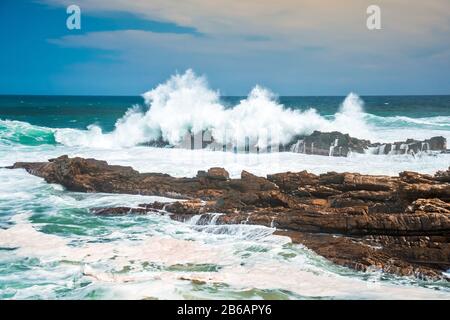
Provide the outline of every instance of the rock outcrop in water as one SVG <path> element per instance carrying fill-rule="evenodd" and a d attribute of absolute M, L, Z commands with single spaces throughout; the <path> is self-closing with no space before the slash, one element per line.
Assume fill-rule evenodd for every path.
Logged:
<path fill-rule="evenodd" d="M 295 143 L 289 145 L 288 151 L 299 153 L 329 156 L 346 157 L 350 152 L 360 153 L 364 153 L 366 149 L 370 146 L 370 141 L 351 137 L 347 134 L 343 134 L 339 132 L 334 132 L 326 133 L 315 131 L 310 135 L 294 139 Z"/>
<path fill-rule="evenodd" d="M 294 173 L 290 172 L 258 177 L 244 170 L 239 179 L 231 179 L 227 171 L 221 168 L 212 168 L 207 171 L 199 171 L 195 178 L 177 178 L 157 173 L 140 173 L 129 167 L 109 165 L 104 161 L 63 156 L 44 163 L 19 162 L 9 168 L 22 168 L 34 175 L 44 178 L 48 183 L 59 183 L 71 191 L 121 193 L 163 196 L 187 200 L 165 204 L 161 203 L 143 204 L 136 208 L 97 208 L 92 211 L 99 215 L 130 214 L 142 214 L 160 212 L 169 213 L 172 220 L 187 221 L 196 215 L 199 224 L 213 222 L 219 224 L 252 224 L 276 227 L 277 233 L 291 237 L 293 242 L 300 243 L 335 263 L 360 270 L 376 268 L 395 274 L 432 278 L 446 278 L 442 273 L 450 268 L 450 170 L 438 172 L 433 176 L 411 172 L 400 173 L 398 177 L 363 175 L 355 173 L 330 173 L 315 175 L 306 171 Z"/>
<path fill-rule="evenodd" d="M 248 138 L 241 147 L 241 152 L 252 153 L 282 151 L 288 151 L 296 153 L 341 157 L 346 157 L 352 153 L 357 153 L 361 154 L 366 152 L 378 155 L 397 154 L 413 154 L 435 152 L 447 152 L 447 143 L 445 138 L 440 136 L 421 141 L 410 139 L 405 141 L 390 143 L 373 143 L 368 140 L 355 138 L 340 132 L 326 132 L 314 131 L 311 135 L 295 136 L 288 144 L 271 145 L 268 140 L 269 146 L 265 151 L 253 146 Z M 174 147 L 188 149 L 207 149 L 215 151 L 227 151 L 238 152 L 238 147 L 228 143 L 223 144 L 215 141 L 210 132 L 205 131 L 192 135 L 188 133 L 180 144 Z M 170 147 L 168 143 L 164 142 L 161 138 L 159 140 L 150 142 L 146 145 L 160 147 Z"/>
<path fill-rule="evenodd" d="M 410 139 L 402 142 L 398 142 L 383 144 L 378 143 L 369 145 L 372 149 L 374 154 L 415 154 L 423 152 L 438 151 L 445 152 L 447 148 L 446 138 L 439 136 L 435 137 L 421 141 Z"/>
<path fill-rule="evenodd" d="M 370 141 L 351 137 L 347 134 L 343 134 L 339 132 L 335 132 L 325 133 L 317 131 L 308 136 L 300 137 L 296 137 L 285 149 L 292 152 L 328 156 L 345 157 L 352 153 L 370 153 L 378 155 L 383 155 L 416 154 L 434 152 L 447 152 L 447 143 L 445 138 L 441 136 L 431 138 L 422 141 L 411 139 L 405 141 L 390 143 L 371 143 Z"/>

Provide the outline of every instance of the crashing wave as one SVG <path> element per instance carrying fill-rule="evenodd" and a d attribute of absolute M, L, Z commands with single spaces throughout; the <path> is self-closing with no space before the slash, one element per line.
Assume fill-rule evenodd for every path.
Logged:
<path fill-rule="evenodd" d="M 129 147 L 154 141 L 162 140 L 172 145 L 182 144 L 187 134 L 194 135 L 208 130 L 214 139 L 222 144 L 230 144 L 239 149 L 244 149 L 246 143 L 255 148 L 266 148 L 271 144 L 288 144 L 296 135 L 311 134 L 316 130 L 325 131 L 338 131 L 362 138 L 370 138 L 372 128 L 364 119 L 363 102 L 356 94 L 350 93 L 331 120 L 322 116 L 314 109 L 300 110 L 289 109 L 277 102 L 276 95 L 261 86 L 254 87 L 248 96 L 230 109 L 221 103 L 219 92 L 210 89 L 204 77 L 199 77 L 190 69 L 183 74 L 176 74 L 166 82 L 143 94 L 147 108 L 144 112 L 137 106 L 131 108 L 115 125 L 115 129 L 109 133 L 104 133 L 100 127 L 93 125 L 86 131 L 70 130 L 57 130 L 56 141 L 70 146 L 109 147 Z"/>
<path fill-rule="evenodd" d="M 41 145 L 58 143 L 70 147 L 101 148 L 105 149 L 124 148 L 140 145 L 159 147 L 169 146 L 190 149 L 203 149 L 252 153 L 285 151 L 332 156 L 346 156 L 350 153 L 399 154 L 425 152 L 443 148 L 442 138 L 437 145 L 427 140 L 431 135 L 442 135 L 448 138 L 447 129 L 450 117 L 444 116 L 414 119 L 402 116 L 384 117 L 364 113 L 362 100 L 355 94 L 351 93 L 345 98 L 338 111 L 333 115 L 322 116 L 314 109 L 290 109 L 279 103 L 276 96 L 267 89 L 257 86 L 251 90 L 247 98 L 243 99 L 233 106 L 222 104 L 219 92 L 210 89 L 205 78 L 197 76 L 192 70 L 188 70 L 183 74 L 177 74 L 143 95 L 145 106 L 133 106 L 116 123 L 113 131 L 105 132 L 97 125 L 91 125 L 85 130 L 65 128 L 55 129 L 41 127 L 18 121 L 0 121 L 0 143 L 7 144 Z M 391 141 L 403 141 L 400 145 Z M 378 142 L 371 145 L 369 140 Z M 412 136 L 416 140 L 408 142 Z"/>

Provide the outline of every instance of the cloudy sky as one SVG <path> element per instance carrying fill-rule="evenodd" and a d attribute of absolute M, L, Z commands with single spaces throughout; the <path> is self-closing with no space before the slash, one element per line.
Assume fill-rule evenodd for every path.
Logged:
<path fill-rule="evenodd" d="M 138 95 L 165 80 L 172 74 L 192 68 L 196 73 L 206 75 L 212 88 L 217 89 L 224 95 L 246 95 L 254 85 L 260 84 L 281 95 L 344 95 L 351 91 L 364 95 L 377 94 L 450 94 L 450 2 L 446 0 L 349 0 L 343 1 L 319 0 L 181 0 L 1 0 L 0 5 L 0 36 L 2 40 L 0 67 L 0 93 Z M 81 9 L 81 30 L 67 30 L 66 25 L 66 7 L 76 3 Z M 367 6 L 375 4 L 381 8 L 382 30 L 368 30 L 366 26 Z"/>

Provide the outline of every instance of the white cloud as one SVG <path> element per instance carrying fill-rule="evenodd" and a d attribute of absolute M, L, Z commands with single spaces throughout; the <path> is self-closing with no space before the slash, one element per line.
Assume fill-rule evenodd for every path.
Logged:
<path fill-rule="evenodd" d="M 190 38 L 191 45 L 185 46 L 186 37 L 167 35 L 159 36 L 148 32 L 144 37 L 161 45 L 190 51 L 201 50 L 222 50 L 227 53 L 237 47 L 244 53 L 248 50 L 299 50 L 319 48 L 327 48 L 330 54 L 343 57 L 356 54 L 363 55 L 376 52 L 379 57 L 402 55 L 408 56 L 416 51 L 427 52 L 431 47 L 444 52 L 450 48 L 448 37 L 450 33 L 450 7 L 447 0 L 414 1 L 400 0 L 378 0 L 377 4 L 381 7 L 383 29 L 379 31 L 369 31 L 366 27 L 366 8 L 374 1 L 370 0 L 352 0 L 339 2 L 328 0 L 285 0 L 273 1 L 251 0 L 185 0 L 181 1 L 169 0 L 108 0 L 78 0 L 77 4 L 81 6 L 82 11 L 92 14 L 104 14 L 108 12 L 128 12 L 144 19 L 163 21 L 194 28 L 207 37 L 203 39 Z M 73 0 L 42 0 L 51 5 L 68 5 Z M 66 38 L 75 42 L 84 42 L 75 38 Z M 260 38 L 264 41 L 249 41 L 253 38 Z"/>
<path fill-rule="evenodd" d="M 449 71 L 448 53 L 450 49 L 448 38 L 450 31 L 450 16 L 448 0 L 413 1 L 401 0 L 376 0 L 382 11 L 382 31 L 369 31 L 366 27 L 366 8 L 373 0 L 351 0 L 339 3 L 329 0 L 284 0 L 278 1 L 246 0 L 188 0 L 178 1 L 164 0 L 136 1 L 114 0 L 77 0 L 83 12 L 95 15 L 104 15 L 110 12 L 127 12 L 144 19 L 168 22 L 194 28 L 203 35 L 160 33 L 135 30 L 92 32 L 85 30 L 86 34 L 50 40 L 60 46 L 94 48 L 117 51 L 120 59 L 129 64 L 138 64 L 155 67 L 160 63 L 169 68 L 201 67 L 209 73 L 220 72 L 222 77 L 238 76 L 239 82 L 270 78 L 267 82 L 272 82 L 275 74 L 280 87 L 286 84 L 292 87 L 295 82 L 308 87 L 309 80 L 320 85 L 330 85 L 325 78 L 329 77 L 341 83 L 332 87 L 353 90 L 363 80 L 369 87 L 375 79 L 380 88 L 390 82 L 398 87 L 401 78 L 417 78 L 433 69 L 436 73 Z M 47 4 L 62 6 L 74 2 L 63 0 L 45 0 Z M 299 78 L 307 72 L 309 79 Z"/>
<path fill-rule="evenodd" d="M 343 40 L 368 37 L 368 31 L 366 27 L 366 8 L 374 2 L 370 0 L 352 0 L 339 2 L 328 0 L 281 0 L 275 1 L 253 0 L 136 0 L 132 1 L 124 0 L 77 0 L 83 10 L 98 12 L 127 12 L 146 19 L 169 22 L 194 28 L 204 34 L 216 36 L 256 35 L 281 38 L 285 41 L 302 41 L 326 43 L 334 43 L 334 39 Z M 437 32 L 447 36 L 450 29 L 450 6 L 447 0 L 414 1 L 406 0 L 377 0 L 377 4 L 381 7 L 384 32 L 380 31 L 384 39 L 393 39 L 400 40 L 405 36 L 422 36 L 426 35 L 430 38 L 435 38 Z M 73 0 L 43 0 L 48 3 L 55 5 L 69 5 Z M 414 39 L 421 41 L 426 39 Z"/>

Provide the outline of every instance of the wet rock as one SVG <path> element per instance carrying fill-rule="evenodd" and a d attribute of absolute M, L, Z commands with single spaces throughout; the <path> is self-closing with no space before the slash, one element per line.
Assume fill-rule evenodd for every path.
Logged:
<path fill-rule="evenodd" d="M 176 214 L 185 215 L 197 215 L 201 214 L 206 211 L 205 210 L 205 203 L 201 201 L 197 200 L 192 200 L 188 201 L 176 202 L 168 204 L 167 204 L 164 209 L 168 212 Z"/>
<path fill-rule="evenodd" d="M 229 174 L 225 169 L 221 168 L 211 168 L 207 171 L 198 171 L 197 177 L 200 178 L 206 178 L 211 179 L 222 180 L 224 181 L 229 180 Z"/>
<path fill-rule="evenodd" d="M 408 206 L 406 211 L 411 213 L 414 212 L 441 213 L 450 215 L 450 203 L 445 202 L 439 199 L 419 199 L 415 201 L 409 206 Z"/>
<path fill-rule="evenodd" d="M 142 144 L 144 146 L 154 147 L 159 148 L 173 148 L 173 146 L 166 141 L 161 137 L 157 138 L 159 139 L 152 140 Z"/>
<path fill-rule="evenodd" d="M 340 173 L 330 172 L 332 173 L 323 174 L 319 176 L 319 184 L 324 185 L 329 185 L 334 188 L 338 190 L 346 192 L 347 191 L 365 190 L 368 191 L 391 191 L 395 188 L 396 182 L 396 178 L 385 176 L 363 175 L 355 173 Z"/>
<path fill-rule="evenodd" d="M 433 243 L 429 238 L 402 238 L 382 236 L 372 237 L 364 237 L 360 238 L 336 236 L 327 234 L 307 233 L 287 231 L 277 231 L 277 234 L 290 237 L 294 243 L 302 244 L 314 251 L 318 254 L 325 257 L 336 264 L 362 271 L 378 269 L 387 272 L 403 276 L 412 276 L 429 279 L 441 279 L 446 278 L 440 270 L 445 270 L 449 267 L 450 249 L 448 243 Z"/>
<path fill-rule="evenodd" d="M 268 179 L 254 175 L 244 170 L 244 171 L 241 172 L 241 179 L 236 181 L 235 180 L 235 185 L 240 184 L 239 190 L 249 191 L 265 191 L 278 190 L 278 186 L 274 183 L 269 181 Z"/>
<path fill-rule="evenodd" d="M 415 154 L 423 152 L 437 151 L 442 152 L 447 149 L 447 143 L 445 138 L 441 136 L 433 137 L 422 141 L 412 139 L 408 139 L 405 141 L 384 144 L 378 143 L 372 144 L 369 146 L 374 154 Z"/>
<path fill-rule="evenodd" d="M 315 175 L 306 171 L 295 173 L 291 172 L 283 173 L 268 175 L 267 179 L 275 184 L 283 191 L 288 193 L 297 191 L 299 187 L 304 187 L 310 185 L 314 185 L 318 183 L 318 176 Z"/>
<path fill-rule="evenodd" d="M 370 144 L 370 141 L 351 137 L 347 134 L 343 134 L 339 132 L 326 132 L 314 131 L 311 135 L 299 137 L 296 137 L 288 146 L 290 152 L 319 155 L 327 156 L 346 157 L 350 152 L 363 153 L 367 149 Z"/>
<path fill-rule="evenodd" d="M 434 175 L 435 179 L 441 182 L 445 182 L 450 183 L 450 166 L 449 169 L 445 171 L 439 171 Z"/>
<path fill-rule="evenodd" d="M 174 146 L 165 141 L 161 138 L 143 144 L 154 147 L 170 147 L 188 149 L 206 149 L 216 151 L 243 152 L 249 153 L 272 152 L 272 149 L 282 151 L 288 151 L 296 153 L 308 154 L 339 157 L 345 157 L 352 153 L 370 153 L 382 155 L 393 154 L 411 154 L 435 152 L 448 152 L 446 139 L 441 136 L 434 137 L 422 141 L 411 139 L 404 141 L 389 143 L 372 143 L 367 140 L 355 138 L 337 131 L 331 132 L 325 132 L 315 131 L 311 134 L 307 135 L 301 135 L 295 136 L 288 144 L 270 144 L 270 138 L 268 141 L 268 147 L 262 150 L 251 142 L 249 138 L 245 138 L 245 146 L 238 146 L 228 142 L 220 142 L 215 140 L 211 132 L 207 130 L 203 130 L 193 134 L 188 132 L 179 144 Z"/>
<path fill-rule="evenodd" d="M 260 177 L 244 170 L 239 179 L 230 179 L 227 171 L 221 168 L 212 168 L 207 171 L 200 171 L 195 178 L 175 178 L 165 174 L 153 173 L 140 173 L 130 167 L 109 165 L 104 161 L 63 156 L 49 161 L 36 163 L 18 162 L 9 168 L 22 168 L 34 175 L 44 178 L 47 182 L 60 184 L 72 191 L 140 194 L 162 196 L 184 200 L 167 203 L 142 204 L 135 208 L 96 208 L 91 211 L 98 215 L 109 215 L 165 213 L 175 220 L 186 221 L 198 215 L 197 223 L 236 224 L 246 223 L 276 228 L 281 232 L 286 232 L 295 242 L 299 242 L 335 263 L 361 270 L 375 267 L 395 274 L 437 278 L 444 278 L 443 272 L 449 268 L 450 218 L 450 195 L 449 170 L 437 172 L 434 176 L 404 171 L 396 177 L 331 172 L 316 176 L 305 171 L 296 173 L 289 172 Z"/>
<path fill-rule="evenodd" d="M 438 198 L 445 201 L 450 201 L 450 183 L 440 184 L 415 184 L 399 183 L 399 190 L 400 196 L 409 201 L 420 198 Z"/>
<path fill-rule="evenodd" d="M 108 207 L 106 208 L 94 208 L 90 210 L 93 214 L 98 215 L 106 216 L 107 215 L 123 215 L 136 214 L 140 214 L 144 215 L 149 213 L 150 212 L 156 212 L 156 210 L 154 210 L 146 208 L 141 208 L 119 207 Z"/>

